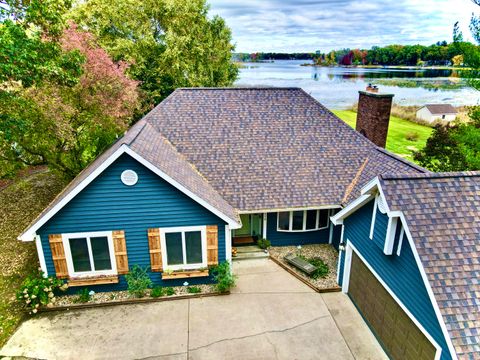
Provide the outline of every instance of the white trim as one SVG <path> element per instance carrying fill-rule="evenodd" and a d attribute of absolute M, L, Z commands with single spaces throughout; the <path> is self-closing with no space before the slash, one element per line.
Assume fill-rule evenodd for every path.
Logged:
<path fill-rule="evenodd" d="M 408 227 L 404 214 L 400 212 L 399 216 L 402 222 L 403 228 L 405 229 L 405 233 L 416 262 L 417 266 L 419 270 L 424 283 L 426 289 L 431 301 L 438 321 L 441 328 L 449 350 L 451 356 L 453 360 L 457 360 L 458 358 L 444 321 L 434 294 L 420 258 L 411 234 Z"/>
<path fill-rule="evenodd" d="M 288 211 L 282 211 L 277 213 L 277 232 L 301 233 L 306 232 L 310 232 L 322 230 L 328 228 L 330 223 L 330 209 L 313 209 L 309 210 L 299 210 L 289 211 L 289 230 L 279 229 L 279 214 Z M 302 225 L 302 230 L 293 230 L 293 212 L 296 211 L 303 212 Z M 307 211 L 316 211 L 316 227 L 312 229 L 306 229 Z M 327 210 L 327 224 L 323 227 L 319 227 L 320 223 L 320 212 L 323 210 Z"/>
<path fill-rule="evenodd" d="M 339 213 L 332 217 L 332 221 L 343 222 L 343 218 L 347 217 L 366 202 L 365 197 L 362 202 L 362 196 L 371 195 L 377 189 L 379 193 L 383 198 L 388 217 L 399 217 L 402 224 L 418 268 L 422 277 L 423 282 L 428 294 L 439 324 L 442 330 L 443 335 L 448 347 L 451 356 L 453 360 L 458 359 L 454 346 L 450 337 L 434 294 L 422 263 L 412 236 L 409 230 L 407 222 L 404 215 L 401 211 L 390 211 L 389 207 L 380 184 L 378 177 L 376 177 L 367 184 L 361 191 L 362 195 Z M 358 205 L 354 207 L 354 202 Z"/>
<path fill-rule="evenodd" d="M 373 195 L 371 194 L 364 194 L 355 200 L 351 202 L 348 206 L 344 208 L 339 212 L 330 218 L 334 225 L 339 225 L 343 224 L 343 219 L 347 217 L 352 213 L 369 201 L 370 201 Z"/>
<path fill-rule="evenodd" d="M 160 232 L 161 248 L 165 250 L 162 253 L 162 261 L 164 270 L 188 270 L 202 268 L 207 268 L 207 247 L 206 230 L 206 226 L 183 226 L 181 227 L 173 227 L 159 228 Z M 201 231 L 202 259 L 202 263 L 188 264 L 186 262 L 186 251 L 185 236 L 185 232 L 192 232 L 195 231 Z M 182 241 L 182 246 L 183 264 L 173 265 L 168 265 L 167 256 L 167 250 L 165 234 L 167 233 L 181 233 Z"/>
<path fill-rule="evenodd" d="M 407 315 L 427 338 L 437 350 L 435 357 L 436 360 L 440 359 L 441 355 L 442 349 L 439 345 L 416 318 L 396 295 L 370 265 L 366 260 L 351 242 L 347 240 L 347 254 L 350 248 L 350 255 L 352 255 L 352 249 L 369 270 L 385 289 L 389 294 L 402 309 Z M 348 291 L 349 280 L 351 271 L 352 256 L 348 257 L 348 255 L 345 260 L 344 271 L 344 277 L 342 285 L 342 292 L 347 293 Z M 345 286 L 344 287 L 345 281 L 347 281 Z"/>
<path fill-rule="evenodd" d="M 448 347 L 451 356 L 453 360 L 458 359 L 454 346 L 450 337 L 437 302 L 416 247 L 411 234 L 409 230 L 407 222 L 404 215 L 401 211 L 390 211 L 388 204 L 385 197 L 378 176 L 364 186 L 361 191 L 362 196 L 361 196 L 355 200 L 348 206 L 331 218 L 335 224 L 343 223 L 343 219 L 365 204 L 372 195 L 372 193 L 378 192 L 383 198 L 388 217 L 399 217 L 402 224 L 418 268 L 422 277 L 423 282 L 428 294 L 439 324 L 442 330 L 443 335 Z"/>
<path fill-rule="evenodd" d="M 401 252 L 401 250 L 403 243 L 404 234 L 405 232 L 404 227 L 400 221 L 401 231 L 399 237 L 399 242 L 397 248 L 397 256 L 400 256 Z"/>
<path fill-rule="evenodd" d="M 343 272 L 342 287 L 342 292 L 347 293 L 348 293 L 349 287 L 351 269 L 352 251 L 352 247 L 347 244 L 345 252 L 345 259 Z"/>
<path fill-rule="evenodd" d="M 334 226 L 332 222 L 330 220 L 329 225 L 329 244 L 332 244 L 333 240 L 333 228 Z M 329 219 L 331 214 L 332 214 L 333 210 L 330 210 L 329 213 Z"/>
<path fill-rule="evenodd" d="M 238 211 L 238 214 L 246 214 L 267 213 L 288 212 L 293 211 L 312 210 L 333 209 L 339 209 L 343 208 L 339 205 L 323 205 L 321 206 L 316 206 L 300 207 L 278 208 L 265 209 L 253 210 Z"/>
<path fill-rule="evenodd" d="M 90 277 L 112 275 L 116 275 L 117 273 L 115 253 L 114 249 L 112 231 L 98 231 L 94 232 L 72 233 L 62 233 L 62 240 L 65 252 L 68 271 L 69 275 L 76 278 Z M 73 262 L 69 239 L 73 238 L 86 238 L 90 263 L 92 270 L 83 272 L 75 272 Z M 91 247 L 91 237 L 107 237 L 110 258 L 111 268 L 110 270 L 100 270 L 98 271 L 94 270 L 94 266 L 93 255 Z"/>
<path fill-rule="evenodd" d="M 339 255 L 337 267 L 337 277 L 336 279 L 338 285 L 340 282 L 340 271 L 341 263 L 343 255 L 343 251 L 339 251 Z"/>
<path fill-rule="evenodd" d="M 266 212 L 263 213 L 262 222 L 263 226 L 262 237 L 265 239 L 267 239 L 267 216 L 268 216 Z"/>
<path fill-rule="evenodd" d="M 230 218 L 187 189 L 155 166 L 132 150 L 127 145 L 123 144 L 98 167 L 91 172 L 85 179 L 76 186 L 60 201 L 51 209 L 33 224 L 22 234 L 17 239 L 24 241 L 33 241 L 36 231 L 42 226 L 77 195 L 116 160 L 123 154 L 126 153 L 182 192 L 219 217 L 230 225 L 232 229 L 241 228 L 241 224 L 235 220 Z"/>
<path fill-rule="evenodd" d="M 393 250 L 394 244 L 397 225 L 398 221 L 398 217 L 393 217 L 393 216 L 388 218 L 387 230 L 386 235 L 384 247 L 383 251 L 385 255 L 391 255 L 393 254 Z"/>
<path fill-rule="evenodd" d="M 40 267 L 43 273 L 44 273 L 44 277 L 48 277 L 48 273 L 46 263 L 40 235 L 36 235 L 35 238 L 35 240 L 36 248 L 39 260 Z"/>
<path fill-rule="evenodd" d="M 128 147 L 125 145 L 125 152 L 146 167 L 151 170 L 162 178 L 166 181 L 191 198 L 223 220 L 231 226 L 231 229 L 238 229 L 242 227 L 240 223 L 230 218 L 196 195 L 162 171 Z"/>
<path fill-rule="evenodd" d="M 370 233 L 369 235 L 370 239 L 373 239 L 374 230 L 376 219 L 376 215 L 378 203 L 378 196 L 379 195 L 375 196 L 375 200 L 373 210 L 372 218 L 371 220 Z"/>
<path fill-rule="evenodd" d="M 225 225 L 225 239 L 226 245 L 225 243 L 226 259 L 231 266 L 232 263 L 232 232 L 230 229 L 229 225 Z"/>

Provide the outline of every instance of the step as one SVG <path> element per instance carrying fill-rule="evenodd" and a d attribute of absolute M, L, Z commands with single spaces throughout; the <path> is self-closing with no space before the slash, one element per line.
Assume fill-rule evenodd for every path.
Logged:
<path fill-rule="evenodd" d="M 231 258 L 235 261 L 236 260 L 258 259 L 262 259 L 270 257 L 269 256 L 269 254 L 262 251 L 263 252 L 259 252 L 241 253 L 237 253 L 237 256 Z"/>
<path fill-rule="evenodd" d="M 255 245 L 250 245 L 252 246 L 246 246 L 236 247 L 237 251 L 237 253 L 248 253 L 259 252 L 263 252 L 263 250 L 259 248 L 259 247 Z"/>

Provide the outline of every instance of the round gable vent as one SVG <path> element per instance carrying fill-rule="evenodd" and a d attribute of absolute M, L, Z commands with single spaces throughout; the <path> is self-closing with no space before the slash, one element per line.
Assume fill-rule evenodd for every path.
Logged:
<path fill-rule="evenodd" d="M 122 172 L 121 176 L 121 180 L 124 184 L 128 186 L 132 186 L 136 184 L 138 180 L 138 176 L 136 172 L 132 170 L 126 170 Z"/>
<path fill-rule="evenodd" d="M 383 214 L 385 214 L 387 212 L 385 204 L 381 196 L 378 196 L 377 200 L 377 204 L 379 211 Z"/>

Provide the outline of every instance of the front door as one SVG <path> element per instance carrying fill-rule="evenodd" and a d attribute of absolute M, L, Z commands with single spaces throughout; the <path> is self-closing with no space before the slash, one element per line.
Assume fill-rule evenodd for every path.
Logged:
<path fill-rule="evenodd" d="M 250 214 L 241 214 L 240 216 L 242 224 L 242 228 L 235 230 L 235 235 L 233 236 L 248 236 L 252 235 L 251 230 L 251 221 Z"/>

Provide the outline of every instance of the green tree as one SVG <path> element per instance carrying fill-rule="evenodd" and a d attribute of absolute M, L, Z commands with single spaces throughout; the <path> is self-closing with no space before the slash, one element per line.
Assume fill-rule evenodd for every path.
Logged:
<path fill-rule="evenodd" d="M 3 110 L 0 116 L 0 159 L 10 165 L 45 165 L 71 179 L 108 146 L 115 140 L 116 136 L 125 130 L 138 103 L 137 82 L 125 77 L 126 64 L 113 62 L 105 51 L 98 46 L 91 34 L 80 31 L 73 25 L 65 31 L 59 39 L 59 44 L 63 52 L 78 51 L 85 59 L 82 69 L 82 75 L 76 85 L 63 85 L 45 80 L 40 85 L 24 87 L 18 84 L 10 86 L 7 90 L 0 92 L 0 106 Z"/>
<path fill-rule="evenodd" d="M 62 17 L 70 7 L 70 2 L 62 0 L 0 0 L 0 83 L 11 82 L 19 82 L 24 86 L 30 86 L 45 79 L 64 84 L 74 84 L 78 79 L 81 73 L 82 56 L 76 51 L 63 52 L 57 40 L 61 34 L 65 24 Z"/>
<path fill-rule="evenodd" d="M 238 75 L 238 68 L 231 60 L 234 47 L 231 42 L 231 32 L 222 18 L 215 16 L 210 19 L 207 15 L 209 9 L 204 0 L 147 0 L 143 1 L 129 0 L 122 1 L 112 0 L 90 0 L 82 3 L 71 12 L 71 17 L 78 23 L 96 35 L 101 46 L 116 60 L 126 60 L 132 64 L 129 71 L 132 77 L 141 82 L 140 87 L 146 94 L 147 104 L 157 104 L 176 88 L 181 87 L 216 86 L 230 86 Z"/>
<path fill-rule="evenodd" d="M 433 171 L 457 171 L 480 170 L 480 106 L 474 106 L 469 109 L 469 115 L 470 121 L 466 123 L 457 123 L 452 126 L 444 125 L 437 126 L 428 140 L 425 148 L 414 155 L 415 159 L 422 165 Z M 458 22 L 454 26 L 453 36 L 455 47 L 462 52 L 465 64 L 473 69 L 466 74 L 468 82 L 472 88 L 480 91 L 480 51 L 479 47 L 463 41 L 463 36 L 459 29 Z M 473 15 L 470 25 L 471 32 L 480 44 L 480 39 L 475 35 L 480 33 L 480 23 L 475 15 Z M 473 1 L 480 6 L 480 0 Z"/>

